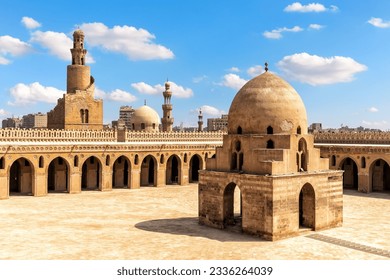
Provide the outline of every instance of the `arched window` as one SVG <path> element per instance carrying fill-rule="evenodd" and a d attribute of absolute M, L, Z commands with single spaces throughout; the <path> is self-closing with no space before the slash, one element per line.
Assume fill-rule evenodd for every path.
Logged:
<path fill-rule="evenodd" d="M 187 153 L 185 153 L 184 156 L 184 163 L 187 163 Z"/>
<path fill-rule="evenodd" d="M 235 151 L 233 154 L 232 152 L 231 165 L 231 170 L 236 170 L 237 168 L 237 154 Z"/>
<path fill-rule="evenodd" d="M 84 109 L 81 109 L 80 112 L 81 123 L 85 123 L 85 113 Z"/>
<path fill-rule="evenodd" d="M 331 160 L 331 164 L 332 166 L 336 166 L 336 156 L 334 155 L 332 155 Z"/>
<path fill-rule="evenodd" d="M 44 160 L 43 156 L 40 156 L 39 159 L 39 168 L 43 168 L 44 166 Z"/>
<path fill-rule="evenodd" d="M 267 134 L 273 134 L 273 130 L 272 126 L 268 126 L 267 129 Z"/>
<path fill-rule="evenodd" d="M 145 123 L 141 123 L 141 129 L 144 130 L 145 130 Z"/>
<path fill-rule="evenodd" d="M 301 134 L 301 127 L 299 125 L 297 128 L 297 134 Z"/>
<path fill-rule="evenodd" d="M 78 167 L 79 163 L 79 159 L 77 155 L 74 157 L 74 166 L 77 167 Z"/>
<path fill-rule="evenodd" d="M 132 123 L 132 130 L 135 130 L 135 125 L 136 124 Z"/>
<path fill-rule="evenodd" d="M 136 165 L 138 165 L 139 161 L 139 157 L 137 153 L 135 156 L 134 163 Z"/>
<path fill-rule="evenodd" d="M 106 166 L 109 166 L 110 164 L 110 157 L 108 154 L 106 157 Z"/>
<path fill-rule="evenodd" d="M 154 122 L 152 125 L 153 130 L 154 129 L 155 129 L 156 126 Z"/>
<path fill-rule="evenodd" d="M 365 157 L 362 157 L 361 160 L 361 166 L 362 168 L 366 168 L 366 161 Z"/>
<path fill-rule="evenodd" d="M 85 123 L 89 123 L 89 111 L 87 108 L 85 111 Z"/>
<path fill-rule="evenodd" d="M 244 159 L 244 157 L 243 153 L 239 153 L 239 157 L 238 170 L 240 170 L 241 172 L 242 168 Z"/>
<path fill-rule="evenodd" d="M 267 141 L 267 145 L 266 148 L 269 149 L 274 149 L 275 148 L 274 143 L 271 139 Z"/>
<path fill-rule="evenodd" d="M 242 134 L 242 130 L 241 126 L 238 126 L 237 130 L 237 134 Z"/>
<path fill-rule="evenodd" d="M 5 161 L 4 157 L 1 157 L 0 160 L 0 169 L 4 169 L 5 167 Z"/>
<path fill-rule="evenodd" d="M 160 164 L 164 164 L 164 156 L 163 153 L 160 157 Z"/>
<path fill-rule="evenodd" d="M 240 141 L 236 141 L 235 144 L 235 149 L 238 153 L 241 149 L 241 142 Z"/>

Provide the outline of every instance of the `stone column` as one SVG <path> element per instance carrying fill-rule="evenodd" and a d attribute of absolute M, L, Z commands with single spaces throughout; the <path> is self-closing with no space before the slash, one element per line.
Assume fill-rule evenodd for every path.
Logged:
<path fill-rule="evenodd" d="M 369 176 L 369 172 L 363 171 L 362 171 L 358 173 L 358 191 L 365 193 L 373 192 L 372 191 L 372 185 L 370 182 Z"/>
<path fill-rule="evenodd" d="M 166 164 L 158 164 L 157 171 L 157 187 L 161 187 L 166 185 Z"/>
<path fill-rule="evenodd" d="M 45 174 L 44 168 L 36 168 L 36 172 L 34 172 L 34 176 L 32 184 L 32 192 L 34 196 L 46 196 L 48 192 L 47 179 L 46 172 Z"/>
<path fill-rule="evenodd" d="M 9 197 L 9 178 L 8 178 L 6 169 L 2 169 L 1 171 L 0 169 L 0 199 L 8 199 Z"/>
<path fill-rule="evenodd" d="M 187 163 L 183 163 L 181 166 L 181 170 L 179 175 L 181 176 L 180 179 L 180 185 L 188 185 L 189 183 L 189 164 Z"/>
<path fill-rule="evenodd" d="M 78 167 L 74 167 L 73 169 L 68 172 L 70 172 L 69 179 L 69 186 L 68 186 L 70 195 L 71 194 L 80 193 L 81 191 L 81 175 L 80 168 Z"/>
<path fill-rule="evenodd" d="M 104 165 L 102 169 L 102 177 L 101 175 L 102 181 L 100 187 L 99 185 L 99 190 L 102 191 L 111 191 L 112 189 L 112 171 L 110 167 L 105 165 Z"/>
<path fill-rule="evenodd" d="M 140 175 L 141 177 L 140 165 L 136 166 L 133 166 L 132 170 L 131 168 L 131 173 L 128 175 L 130 176 L 129 183 L 130 181 L 129 188 L 132 189 L 136 189 L 140 188 Z"/>

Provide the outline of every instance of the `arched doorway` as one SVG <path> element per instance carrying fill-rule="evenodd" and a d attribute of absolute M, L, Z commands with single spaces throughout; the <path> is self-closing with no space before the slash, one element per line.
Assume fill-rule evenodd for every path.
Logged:
<path fill-rule="evenodd" d="M 31 162 L 25 158 L 20 158 L 15 160 L 11 166 L 9 176 L 9 191 L 10 195 L 18 193 L 19 194 L 23 194 L 28 195 L 33 194 L 33 187 L 34 169 Z"/>
<path fill-rule="evenodd" d="M 342 161 L 340 166 L 343 171 L 344 169 L 343 180 L 343 188 L 353 189 L 357 190 L 358 188 L 358 172 L 357 165 L 354 160 L 350 159 L 352 158 L 347 157 Z"/>
<path fill-rule="evenodd" d="M 301 138 L 298 143 L 298 151 L 297 158 L 298 172 L 300 172 L 307 171 L 308 165 L 307 161 L 308 157 L 307 152 L 307 144 L 304 138 Z"/>
<path fill-rule="evenodd" d="M 315 193 L 313 187 L 309 184 L 305 184 L 302 188 L 299 195 L 299 227 L 302 228 L 308 228 L 315 229 Z"/>
<path fill-rule="evenodd" d="M 180 184 L 181 182 L 180 178 L 181 176 L 181 164 L 180 160 L 177 155 L 174 155 L 170 156 L 167 162 L 166 169 L 166 183 L 167 185 L 172 184 Z"/>
<path fill-rule="evenodd" d="M 129 188 L 130 186 L 130 178 L 129 174 L 131 174 L 131 169 L 130 162 L 125 156 L 121 156 L 116 159 L 116 160 L 113 165 L 112 182 L 112 187 L 115 188 Z"/>
<path fill-rule="evenodd" d="M 100 160 L 94 156 L 92 156 L 85 160 L 83 164 L 82 169 L 82 190 L 93 190 L 100 189 L 101 187 L 101 171 L 102 169 Z"/>
<path fill-rule="evenodd" d="M 48 169 L 48 176 L 47 174 L 48 182 L 48 192 L 68 192 L 69 176 L 68 178 L 69 171 L 68 164 L 65 159 L 61 157 L 57 157 L 50 162 Z"/>
<path fill-rule="evenodd" d="M 157 162 L 156 160 L 153 156 L 149 155 L 143 159 L 141 166 L 141 186 L 157 186 Z"/>
<path fill-rule="evenodd" d="M 189 171 L 190 179 L 190 183 L 197 182 L 198 182 L 199 178 L 199 176 L 198 171 L 203 169 L 201 157 L 199 155 L 195 154 L 196 155 L 193 155 L 190 161 L 190 167 Z"/>
<path fill-rule="evenodd" d="M 225 227 L 232 226 L 236 226 L 242 228 L 242 195 L 239 187 L 235 183 L 231 183 L 226 186 L 224 191 L 223 200 L 224 200 L 223 205 L 223 219 Z"/>
<path fill-rule="evenodd" d="M 389 164 L 385 161 L 381 159 L 378 159 L 372 163 L 370 170 L 370 175 L 372 186 L 372 191 L 390 191 L 390 169 Z"/>

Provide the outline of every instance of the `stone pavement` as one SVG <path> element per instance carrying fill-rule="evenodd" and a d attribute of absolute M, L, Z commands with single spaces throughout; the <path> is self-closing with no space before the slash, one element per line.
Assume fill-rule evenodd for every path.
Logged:
<path fill-rule="evenodd" d="M 123 189 L 115 189 L 109 192 L 86 191 L 79 194 L 52 193 L 45 197 L 12 196 L 7 200 L 0 200 L 0 259 L 27 260 L 35 259 L 106 260 L 130 259 L 147 260 L 154 259 L 183 260 L 232 259 L 311 260 L 390 260 L 390 193 L 363 194 L 350 190 L 344 192 L 344 223 L 343 227 L 317 232 L 307 231 L 296 237 L 274 242 L 265 241 L 239 233 L 229 232 L 198 225 L 197 218 L 198 210 L 197 185 L 193 184 L 188 186 L 168 186 L 159 188 Z"/>

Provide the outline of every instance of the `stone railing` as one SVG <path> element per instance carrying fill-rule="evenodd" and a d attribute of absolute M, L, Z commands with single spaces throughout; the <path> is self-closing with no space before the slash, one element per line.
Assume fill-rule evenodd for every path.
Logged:
<path fill-rule="evenodd" d="M 126 142 L 203 142 L 221 142 L 222 145 L 222 140 L 224 133 L 219 131 L 215 132 L 138 132 L 128 131 L 126 137 Z"/>
<path fill-rule="evenodd" d="M 0 143 L 3 142 L 118 142 L 118 130 L 114 129 L 108 130 L 60 130 L 38 129 L 0 129 Z M 125 134 L 125 142 L 129 143 L 134 142 L 157 142 L 161 143 L 186 142 L 220 142 L 222 145 L 223 132 L 137 132 L 127 131 Z"/>
<path fill-rule="evenodd" d="M 117 130 L 60 130 L 38 129 L 0 129 L 0 142 L 117 142 Z"/>
<path fill-rule="evenodd" d="M 324 143 L 345 144 L 390 144 L 390 132 L 317 132 L 313 134 L 315 143 Z"/>

